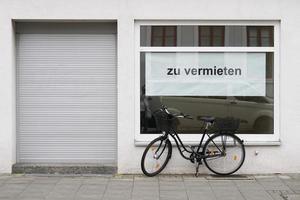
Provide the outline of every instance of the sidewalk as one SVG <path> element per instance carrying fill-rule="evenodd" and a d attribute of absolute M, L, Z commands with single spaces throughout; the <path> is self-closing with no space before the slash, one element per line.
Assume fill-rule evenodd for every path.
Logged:
<path fill-rule="evenodd" d="M 124 200 L 134 199 L 135 200 L 198 200 L 296 200 L 300 199 L 300 174 L 283 174 L 281 175 L 266 175 L 220 178 L 212 176 L 203 176 L 197 178 L 191 175 L 163 175 L 152 178 L 148 178 L 141 175 L 93 176 L 56 176 L 22 175 L 0 175 L 0 199 L 6 200 L 10 199 L 37 200 L 43 199 L 52 200 L 58 199 L 63 200 L 75 199 L 82 200 L 88 199 L 93 200 L 99 199 Z"/>

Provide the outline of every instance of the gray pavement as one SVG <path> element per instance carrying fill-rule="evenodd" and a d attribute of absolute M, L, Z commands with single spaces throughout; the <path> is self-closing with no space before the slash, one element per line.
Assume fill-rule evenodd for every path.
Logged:
<path fill-rule="evenodd" d="M 59 176 L 31 175 L 0 175 L 0 200 L 5 199 L 39 200 L 43 199 L 50 200 L 67 200 L 71 199 L 82 200 L 94 200 L 98 199 L 109 200 L 167 200 L 246 200 L 300 200 L 300 174 L 282 174 L 280 175 L 234 176 L 226 178 L 211 176 L 205 176 L 195 177 L 192 175 L 163 175 L 152 178 L 145 177 L 140 175 L 92 176 Z"/>

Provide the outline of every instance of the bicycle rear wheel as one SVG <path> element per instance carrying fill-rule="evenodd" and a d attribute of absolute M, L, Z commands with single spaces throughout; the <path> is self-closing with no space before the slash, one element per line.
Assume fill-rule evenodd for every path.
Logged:
<path fill-rule="evenodd" d="M 172 152 L 172 148 L 171 144 L 169 140 L 164 138 L 165 137 L 158 137 L 148 144 L 143 154 L 141 162 L 141 168 L 143 172 L 146 176 L 154 176 L 160 173 L 166 166 L 171 156 Z"/>
<path fill-rule="evenodd" d="M 208 169 L 214 173 L 220 175 L 229 175 L 237 171 L 243 164 L 245 157 L 245 150 L 243 142 L 238 137 L 233 134 L 222 133 L 220 134 L 216 134 L 209 138 L 205 144 L 203 149 L 204 157 L 204 162 Z"/>

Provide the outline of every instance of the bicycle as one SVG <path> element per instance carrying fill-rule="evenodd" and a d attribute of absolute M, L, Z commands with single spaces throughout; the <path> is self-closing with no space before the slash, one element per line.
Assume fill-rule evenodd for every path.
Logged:
<path fill-rule="evenodd" d="M 178 114 L 171 114 L 166 106 L 162 106 L 159 110 L 153 113 L 158 129 L 162 130 L 162 135 L 158 137 L 149 143 L 144 151 L 141 161 L 141 169 L 145 175 L 151 177 L 157 175 L 165 168 L 172 156 L 172 145 L 169 136 L 173 138 L 181 156 L 195 164 L 196 170 L 195 176 L 198 176 L 199 168 L 203 161 L 208 169 L 212 172 L 218 175 L 229 175 L 235 173 L 243 165 L 245 158 L 245 148 L 242 140 L 234 134 L 239 126 L 239 119 L 229 118 L 199 117 L 199 120 L 204 122 L 204 129 L 199 145 L 194 146 L 184 145 L 177 132 L 176 133 L 176 128 L 179 122 L 178 118 L 194 119 L 190 115 L 186 115 L 182 113 Z M 217 131 L 210 133 L 207 132 L 211 127 L 215 127 Z M 204 144 L 204 137 L 208 135 L 208 138 Z"/>

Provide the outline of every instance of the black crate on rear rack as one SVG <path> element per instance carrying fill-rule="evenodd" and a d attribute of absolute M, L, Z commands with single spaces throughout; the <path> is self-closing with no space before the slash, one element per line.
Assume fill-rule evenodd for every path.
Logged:
<path fill-rule="evenodd" d="M 227 117 L 225 118 L 216 118 L 213 124 L 213 130 L 219 132 L 232 132 L 232 133 L 236 132 L 239 128 L 240 123 L 240 119 L 235 118 L 231 117 Z"/>

